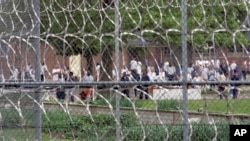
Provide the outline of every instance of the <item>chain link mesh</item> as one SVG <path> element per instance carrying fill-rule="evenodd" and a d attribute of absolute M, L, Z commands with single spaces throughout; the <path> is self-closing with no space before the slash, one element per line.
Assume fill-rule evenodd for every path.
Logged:
<path fill-rule="evenodd" d="M 0 131 L 0 140 L 182 140 L 186 138 L 190 140 L 229 140 L 229 124 L 249 124 L 249 44 L 249 2 L 245 0 L 197 0 L 187 1 L 187 54 L 186 58 L 188 63 L 187 72 L 188 118 L 189 137 L 183 137 L 183 96 L 182 85 L 183 67 L 182 52 L 181 1 L 145 0 L 121 0 L 117 8 L 114 0 L 33 0 L 0 0 L 0 81 Z M 119 41 L 119 55 L 116 57 L 117 50 L 115 40 Z M 119 27 L 119 38 L 115 34 L 116 27 Z M 115 15 L 115 9 L 118 9 L 119 19 Z"/>

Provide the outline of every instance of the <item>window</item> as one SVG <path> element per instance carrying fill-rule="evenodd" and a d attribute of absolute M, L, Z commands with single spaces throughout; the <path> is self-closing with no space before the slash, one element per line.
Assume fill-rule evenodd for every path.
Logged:
<path fill-rule="evenodd" d="M 164 56 L 170 56 L 170 52 L 171 52 L 169 48 L 170 47 L 163 47 L 162 50 Z"/>
<path fill-rule="evenodd" d="M 132 47 L 134 48 L 130 48 L 128 49 L 129 55 L 131 59 L 135 58 L 139 58 L 139 54 L 141 53 L 139 53 L 142 49 L 138 47 Z"/>
<path fill-rule="evenodd" d="M 0 41 L 0 56 L 6 56 L 8 52 L 8 48 L 9 49 L 7 44 L 2 41 Z"/>
<path fill-rule="evenodd" d="M 238 46 L 237 48 L 236 46 L 236 51 L 239 52 L 243 52 L 243 47 L 242 46 Z"/>
<path fill-rule="evenodd" d="M 228 51 L 232 53 L 233 52 L 243 52 L 243 50 L 244 50 L 242 46 L 238 46 L 234 47 L 236 46 L 232 46 L 228 48 Z"/>

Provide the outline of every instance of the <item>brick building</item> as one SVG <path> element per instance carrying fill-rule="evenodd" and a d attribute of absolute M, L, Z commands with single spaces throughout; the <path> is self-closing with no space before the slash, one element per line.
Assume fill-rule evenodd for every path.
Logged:
<path fill-rule="evenodd" d="M 167 61 L 173 64 L 177 67 L 179 62 L 181 65 L 180 55 L 180 51 L 176 50 L 175 48 L 171 48 L 166 45 L 155 45 L 149 42 L 142 42 L 138 41 L 133 41 L 129 43 L 130 46 L 133 45 L 134 47 L 122 47 L 123 49 L 120 54 L 120 65 L 121 69 L 125 64 L 128 68 L 131 59 L 136 58 L 144 64 L 153 66 L 158 62 L 163 62 Z M 0 73 L 4 75 L 5 79 L 8 79 L 11 75 L 11 71 L 13 68 L 18 68 L 23 71 L 28 63 L 35 67 L 35 53 L 34 49 L 28 46 L 23 42 L 16 41 L 11 43 L 11 47 L 1 42 L 0 59 Z M 83 76 L 82 75 L 82 69 L 86 68 L 87 64 L 86 59 L 80 55 L 70 56 L 71 57 L 65 56 L 57 55 L 56 50 L 54 48 L 43 43 L 41 43 L 41 53 L 40 60 L 46 64 L 50 73 L 57 63 L 62 67 L 69 66 L 72 71 L 79 77 Z M 227 60 L 230 64 L 234 59 L 240 66 L 244 60 L 250 61 L 248 53 L 248 49 L 240 47 L 235 48 L 237 49 L 227 48 L 217 48 L 214 50 L 213 48 L 205 53 L 202 53 L 196 50 L 195 49 L 193 55 L 193 60 L 198 59 L 212 59 Z M 93 56 L 93 73 L 95 70 L 95 64 L 100 61 L 101 55 L 96 55 L 98 56 Z M 46 78 L 51 78 L 47 73 Z"/>

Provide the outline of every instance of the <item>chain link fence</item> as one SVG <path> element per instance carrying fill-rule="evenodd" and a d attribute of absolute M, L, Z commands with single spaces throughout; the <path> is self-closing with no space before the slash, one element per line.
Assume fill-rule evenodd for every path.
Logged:
<path fill-rule="evenodd" d="M 52 0 L 0 0 L 0 79 L 0 140 L 44 140 L 122 140 L 126 141 L 135 140 L 192 140 L 196 141 L 207 140 L 229 140 L 230 125 L 239 124 L 249 124 L 249 67 L 250 63 L 248 42 L 249 36 L 249 13 L 248 8 L 249 4 L 245 1 L 170 1 L 118 1 L 106 0 L 102 1 L 94 0 L 68 0 L 64 1 Z M 184 13 L 187 17 L 186 23 L 181 20 Z M 188 8 L 186 12 L 182 13 L 182 7 Z M 183 29 L 185 23 L 187 27 Z M 182 39 L 187 37 L 187 41 Z M 183 52 L 187 53 L 183 57 Z M 187 33 L 183 34 L 186 29 Z"/>

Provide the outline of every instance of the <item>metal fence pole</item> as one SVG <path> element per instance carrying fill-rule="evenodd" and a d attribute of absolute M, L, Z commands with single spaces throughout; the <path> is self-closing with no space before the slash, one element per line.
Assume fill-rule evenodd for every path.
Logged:
<path fill-rule="evenodd" d="M 36 82 L 40 82 L 41 80 L 40 71 L 41 73 L 40 56 L 40 19 L 39 21 L 40 15 L 40 0 L 34 0 L 33 3 L 31 1 L 31 9 L 33 17 L 32 18 L 34 22 L 33 21 L 35 27 L 33 32 L 31 33 L 33 37 L 31 38 L 35 41 L 33 41 L 33 45 L 35 49 L 35 78 Z M 35 95 L 34 99 L 38 102 L 37 103 L 36 102 L 34 106 L 35 124 L 35 140 L 37 141 L 41 141 L 41 111 L 40 107 L 41 101 L 40 88 L 39 88 L 35 90 Z"/>
<path fill-rule="evenodd" d="M 119 27 L 120 23 L 119 21 L 120 19 L 119 16 L 120 18 L 119 11 L 119 0 L 115 0 L 114 2 L 115 6 L 115 57 L 116 63 L 115 61 L 116 67 L 116 79 L 118 82 L 120 77 L 119 75 L 120 71 L 120 67 L 119 62 L 120 64 L 119 56 L 120 52 L 119 51 L 119 40 L 120 34 L 119 36 L 120 28 L 119 30 L 120 26 Z M 120 98 L 121 98 L 119 93 L 116 93 L 116 120 L 117 118 L 116 127 L 116 140 L 119 141 L 121 140 L 121 133 L 120 116 Z"/>
<path fill-rule="evenodd" d="M 189 140 L 188 137 L 188 103 L 187 86 L 187 58 L 188 60 L 187 53 L 187 2 L 186 0 L 182 0 L 181 8 L 182 10 L 182 45 L 182 69 L 183 85 L 182 83 L 183 89 L 183 141 L 187 141 Z"/>

